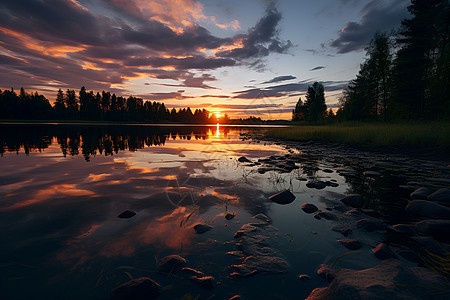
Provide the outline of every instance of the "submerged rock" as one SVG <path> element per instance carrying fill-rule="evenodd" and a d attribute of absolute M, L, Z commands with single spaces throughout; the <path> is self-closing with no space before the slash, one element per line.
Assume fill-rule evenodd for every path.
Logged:
<path fill-rule="evenodd" d="M 183 269 L 182 267 L 180 271 L 183 276 L 190 277 L 194 276 L 199 277 L 203 277 L 204 275 L 204 273 L 200 271 L 191 268 L 185 267 Z"/>
<path fill-rule="evenodd" d="M 305 212 L 309 214 L 316 212 L 318 210 L 317 206 L 316 206 L 313 204 L 308 203 L 304 203 L 301 205 L 301 209 Z"/>
<path fill-rule="evenodd" d="M 322 278 L 326 280 L 328 282 L 330 282 L 335 278 L 336 274 L 336 269 L 335 269 L 331 266 L 324 264 L 323 263 L 317 271 L 317 275 Z"/>
<path fill-rule="evenodd" d="M 364 200 L 362 196 L 358 194 L 351 194 L 339 200 L 341 202 L 351 207 L 356 208 L 362 208 L 364 205 Z"/>
<path fill-rule="evenodd" d="M 411 199 L 416 200 L 426 200 L 428 196 L 432 194 L 434 191 L 425 187 L 420 187 L 422 188 L 417 189 L 413 192 L 410 195 Z"/>
<path fill-rule="evenodd" d="M 405 211 L 410 214 L 415 216 L 422 217 L 430 219 L 445 219 L 450 220 L 450 208 L 431 201 L 421 200 L 413 200 L 406 206 Z"/>
<path fill-rule="evenodd" d="M 272 221 L 268 216 L 262 213 L 260 213 L 256 215 L 252 217 L 252 218 L 261 220 L 265 222 L 266 223 L 270 224 Z"/>
<path fill-rule="evenodd" d="M 358 240 L 352 239 L 339 239 L 338 242 L 342 244 L 345 247 L 350 250 L 356 250 L 360 248 L 361 248 L 362 244 Z"/>
<path fill-rule="evenodd" d="M 234 218 L 235 216 L 235 214 L 233 213 L 228 213 L 225 215 L 225 219 L 230 220 Z"/>
<path fill-rule="evenodd" d="M 384 260 L 385 259 L 396 258 L 396 256 L 394 252 L 385 244 L 384 243 L 380 243 L 379 245 L 372 250 L 375 256 L 380 259 Z"/>
<path fill-rule="evenodd" d="M 309 188 L 322 189 L 326 187 L 327 185 L 327 183 L 326 182 L 314 179 L 315 180 L 311 180 L 306 183 L 306 186 Z"/>
<path fill-rule="evenodd" d="M 308 275 L 304 274 L 300 275 L 297 277 L 302 281 L 307 281 L 311 279 L 312 278 Z"/>
<path fill-rule="evenodd" d="M 417 229 L 421 234 L 432 236 L 437 239 L 449 240 L 450 238 L 449 234 L 450 230 L 450 220 L 426 220 L 415 223 Z"/>
<path fill-rule="evenodd" d="M 123 218 L 127 219 L 132 217 L 136 215 L 136 212 L 129 210 L 127 210 L 118 215 L 118 218 Z"/>
<path fill-rule="evenodd" d="M 193 227 L 194 229 L 197 234 L 201 234 L 206 232 L 212 229 L 213 227 L 206 224 L 197 224 Z"/>
<path fill-rule="evenodd" d="M 382 261 L 379 265 L 371 268 L 360 270 L 340 269 L 335 272 L 335 278 L 328 287 L 322 288 L 318 288 L 312 291 L 307 300 L 326 300 L 330 299 L 337 300 L 360 299 L 398 299 L 407 300 L 432 299 L 439 300 L 448 299 L 448 293 L 437 293 L 436 290 L 444 291 L 448 291 L 449 287 L 444 278 L 437 274 L 423 267 L 413 267 L 409 268 L 405 266 L 397 259 L 390 259 Z M 423 287 L 434 287 L 429 289 Z"/>
<path fill-rule="evenodd" d="M 170 255 L 163 258 L 158 262 L 157 267 L 157 271 L 161 273 L 173 273 L 185 267 L 186 263 L 186 259 L 178 255 Z"/>
<path fill-rule="evenodd" d="M 161 287 L 158 283 L 151 279 L 147 277 L 141 277 L 129 281 L 115 288 L 112 292 L 112 299 L 115 300 L 148 299 L 155 299 L 161 295 Z"/>
<path fill-rule="evenodd" d="M 238 161 L 244 163 L 251 163 L 251 161 L 245 157 L 243 156 L 239 158 L 238 157 Z"/>
<path fill-rule="evenodd" d="M 239 274 L 241 274 L 245 277 L 252 275 L 256 272 L 277 274 L 280 273 L 286 273 L 289 271 L 290 267 L 289 263 L 284 259 L 280 257 L 274 256 L 249 256 L 239 265 L 234 265 L 230 266 Z"/>
<path fill-rule="evenodd" d="M 288 189 L 273 195 L 269 197 L 269 199 L 278 204 L 287 204 L 292 203 L 295 199 L 296 198 L 295 195 L 290 192 Z"/>
<path fill-rule="evenodd" d="M 206 289 L 213 289 L 214 285 L 214 279 L 212 276 L 208 276 L 198 277 L 194 276 L 190 278 L 192 281 L 200 287 Z"/>
<path fill-rule="evenodd" d="M 356 225 L 360 228 L 366 231 L 370 232 L 374 231 L 381 230 L 385 229 L 385 225 L 380 221 L 375 219 L 361 219 L 356 222 Z"/>

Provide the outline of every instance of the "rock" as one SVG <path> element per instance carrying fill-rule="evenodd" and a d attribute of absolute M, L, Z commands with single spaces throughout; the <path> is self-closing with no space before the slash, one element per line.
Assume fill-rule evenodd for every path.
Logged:
<path fill-rule="evenodd" d="M 415 223 L 417 229 L 421 234 L 432 236 L 437 239 L 449 240 L 450 238 L 449 234 L 450 230 L 450 221 L 448 220 L 426 220 Z"/>
<path fill-rule="evenodd" d="M 351 232 L 352 234 L 352 230 L 350 226 L 346 224 L 336 224 L 332 226 L 331 229 L 332 230 L 336 232 L 340 233 L 344 236 L 347 237 Z"/>
<path fill-rule="evenodd" d="M 427 199 L 431 201 L 435 201 L 439 202 L 446 203 L 450 204 L 450 188 L 442 188 L 433 193 L 429 195 Z"/>
<path fill-rule="evenodd" d="M 385 228 L 382 222 L 378 220 L 365 219 L 361 219 L 356 222 L 356 225 L 360 228 L 366 231 L 370 232 L 380 230 L 386 229 Z"/>
<path fill-rule="evenodd" d="M 294 194 L 292 194 L 288 189 L 273 195 L 269 197 L 269 199 L 278 204 L 287 204 L 292 203 L 295 199 L 296 198 Z"/>
<path fill-rule="evenodd" d="M 426 200 L 428 196 L 432 194 L 433 192 L 434 191 L 425 187 L 420 187 L 422 188 L 417 189 L 413 192 L 410 195 L 411 199 L 416 200 Z"/>
<path fill-rule="evenodd" d="M 309 214 L 316 212 L 318 210 L 317 206 L 316 206 L 313 204 L 308 203 L 304 203 L 301 205 L 301 209 L 305 212 Z"/>
<path fill-rule="evenodd" d="M 417 230 L 415 225 L 407 224 L 396 224 L 398 225 L 394 225 L 393 228 L 396 232 L 412 235 L 416 235 L 417 234 Z"/>
<path fill-rule="evenodd" d="M 350 250 L 356 250 L 360 248 L 361 248 L 362 244 L 358 240 L 352 239 L 339 239 L 338 242 L 342 244 L 345 247 Z"/>
<path fill-rule="evenodd" d="M 335 271 L 335 278 L 328 287 L 322 288 L 318 288 L 312 291 L 307 300 L 328 300 L 369 299 L 378 300 L 387 299 L 410 300 L 417 300 L 430 299 L 439 300 L 448 299 L 448 293 L 437 293 L 436 290 L 446 291 L 450 290 L 448 284 L 443 277 L 434 272 L 422 267 L 407 267 L 396 259 L 388 259 L 383 261 L 375 267 L 361 270 L 342 269 Z"/>
<path fill-rule="evenodd" d="M 325 182 L 326 186 L 334 187 L 338 187 L 339 185 L 338 183 L 331 181 L 327 181 Z"/>
<path fill-rule="evenodd" d="M 244 163 L 251 163 L 251 161 L 245 157 L 243 156 L 239 158 L 238 157 L 238 161 Z"/>
<path fill-rule="evenodd" d="M 361 209 L 361 211 L 365 214 L 374 218 L 380 218 L 382 217 L 380 213 L 378 211 L 371 209 Z"/>
<path fill-rule="evenodd" d="M 129 281 L 115 288 L 112 292 L 112 298 L 113 300 L 148 299 L 156 299 L 161 293 L 161 287 L 158 283 L 151 279 L 146 277 L 141 277 Z"/>
<path fill-rule="evenodd" d="M 336 274 L 336 269 L 328 265 L 323 264 L 322 263 L 320 267 L 317 271 L 317 275 L 322 278 L 326 280 L 328 282 L 330 282 L 335 278 Z"/>
<path fill-rule="evenodd" d="M 385 244 L 384 243 L 380 243 L 379 245 L 372 250 L 375 256 L 380 259 L 384 260 L 385 259 L 396 258 L 396 256 L 394 252 Z"/>
<path fill-rule="evenodd" d="M 450 220 L 450 208 L 431 201 L 421 200 L 413 200 L 406 206 L 405 211 L 410 214 L 415 216 L 422 217 L 430 219 L 443 219 Z"/>
<path fill-rule="evenodd" d="M 230 300 L 238 300 L 242 299 L 240 295 L 235 295 L 232 297 L 228 299 Z"/>
<path fill-rule="evenodd" d="M 323 172 L 328 173 L 333 173 L 333 170 L 329 169 L 322 169 Z"/>
<path fill-rule="evenodd" d="M 256 215 L 252 217 L 252 218 L 261 220 L 269 224 L 273 221 L 267 216 L 264 214 L 260 213 Z"/>
<path fill-rule="evenodd" d="M 351 194 L 339 200 L 340 201 L 349 206 L 355 208 L 362 208 L 364 205 L 364 200 L 362 196 L 358 194 Z"/>
<path fill-rule="evenodd" d="M 235 216 L 235 214 L 233 213 L 228 213 L 225 215 L 225 219 L 230 220 L 234 218 Z"/>
<path fill-rule="evenodd" d="M 136 215 L 136 212 L 129 210 L 127 210 L 118 215 L 118 218 L 122 218 L 127 219 L 132 217 Z"/>
<path fill-rule="evenodd" d="M 163 258 L 158 262 L 157 267 L 158 272 L 163 273 L 168 273 L 170 274 L 175 272 L 185 267 L 186 263 L 186 259 L 178 255 L 170 255 Z"/>
<path fill-rule="evenodd" d="M 314 217 L 318 219 L 325 218 L 323 219 L 330 220 L 334 220 L 338 219 L 338 216 L 336 214 L 326 211 L 318 211 L 315 215 Z"/>
<path fill-rule="evenodd" d="M 230 266 L 238 273 L 241 274 L 245 277 L 252 275 L 256 272 L 276 274 L 281 273 L 286 273 L 289 271 L 290 267 L 289 263 L 284 259 L 280 257 L 274 256 L 249 256 L 239 265 L 234 265 Z"/>
<path fill-rule="evenodd" d="M 442 257 L 446 257 L 446 252 L 442 246 L 441 247 L 440 243 L 433 238 L 428 236 L 413 236 L 415 237 L 411 237 L 411 240 L 418 244 L 420 248 L 425 248 L 428 252 L 436 254 Z M 423 249 L 418 249 L 421 250 Z"/>
<path fill-rule="evenodd" d="M 204 289 L 213 289 L 214 285 L 214 279 L 212 276 L 208 276 L 198 277 L 194 276 L 190 278 L 192 281 L 200 287 Z"/>
<path fill-rule="evenodd" d="M 251 232 L 258 230 L 258 227 L 253 225 L 250 222 L 249 224 L 245 224 L 234 234 L 234 238 L 238 238 L 242 236 L 246 235 Z"/>
<path fill-rule="evenodd" d="M 213 227 L 210 226 L 206 224 L 197 224 L 193 227 L 194 229 L 197 234 L 201 234 L 206 232 L 212 229 Z"/>
<path fill-rule="evenodd" d="M 363 172 L 363 175 L 367 177 L 376 177 L 381 176 L 381 173 L 374 171 L 367 171 Z"/>
<path fill-rule="evenodd" d="M 315 180 L 308 181 L 306 184 L 307 187 L 309 188 L 322 189 L 326 187 L 327 186 L 326 182 L 314 179 Z"/>
<path fill-rule="evenodd" d="M 307 281 L 311 279 L 311 277 L 307 275 L 303 274 L 301 275 L 299 275 L 298 278 L 302 281 Z"/>
<path fill-rule="evenodd" d="M 204 273 L 200 271 L 191 268 L 185 267 L 183 269 L 182 267 L 180 271 L 183 276 L 190 277 L 194 276 L 199 277 L 203 277 L 204 275 Z"/>
<path fill-rule="evenodd" d="M 255 256 L 270 256 L 279 255 L 278 251 L 270 247 L 270 240 L 271 242 L 270 236 L 264 235 L 256 235 L 246 236 L 240 240 L 237 244 L 238 249 L 248 256 L 250 255 Z"/>

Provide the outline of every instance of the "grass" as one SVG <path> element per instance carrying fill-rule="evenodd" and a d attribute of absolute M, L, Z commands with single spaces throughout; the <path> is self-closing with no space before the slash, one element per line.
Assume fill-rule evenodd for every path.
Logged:
<path fill-rule="evenodd" d="M 346 123 L 318 126 L 300 126 L 270 129 L 267 133 L 267 136 L 277 138 L 300 141 L 312 140 L 327 141 L 349 144 L 353 144 L 374 147 L 382 147 L 386 146 L 401 147 L 433 148 L 438 147 L 445 150 L 450 150 L 450 122 L 439 121 L 441 122 L 418 123 L 403 123 L 399 124 L 391 123 Z"/>

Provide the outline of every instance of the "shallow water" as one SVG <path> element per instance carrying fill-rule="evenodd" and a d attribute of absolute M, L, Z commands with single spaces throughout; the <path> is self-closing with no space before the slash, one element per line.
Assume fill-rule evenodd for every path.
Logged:
<path fill-rule="evenodd" d="M 131 278 L 147 276 L 163 285 L 162 299 L 181 299 L 187 292 L 202 299 L 226 299 L 238 293 L 245 299 L 303 299 L 316 287 L 325 286 L 325 282 L 313 274 L 321 263 L 331 263 L 348 251 L 337 242 L 341 235 L 330 230 L 330 221 L 316 219 L 300 210 L 300 203 L 313 203 L 323 210 L 328 206 L 326 199 L 336 199 L 354 191 L 371 193 L 373 207 L 381 211 L 387 206 L 380 198 L 393 184 L 394 179 L 389 173 L 381 179 L 362 180 L 357 176 L 338 175 L 337 169 L 347 167 L 348 162 L 322 155 L 311 158 L 306 151 L 262 141 L 250 141 L 244 137 L 247 132 L 262 132 L 262 127 L 188 126 L 155 127 L 149 126 L 53 125 L 0 125 L 0 233 L 3 241 L 0 245 L 0 282 L 3 299 L 108 299 L 113 288 Z M 254 221 L 251 217 L 261 212 L 270 217 L 278 231 L 274 237 L 277 247 L 292 267 L 287 274 L 261 274 L 238 280 L 229 278 L 229 265 L 238 264 L 240 260 L 225 253 L 236 250 L 233 235 L 243 224 Z M 188 266 L 213 276 L 217 283 L 213 290 L 204 290 L 178 276 L 156 274 L 156 260 L 170 254 L 180 254 L 188 260 Z M 305 163 L 297 163 L 298 169 L 288 173 L 270 171 L 263 174 L 256 173 L 257 167 L 240 163 L 236 160 L 243 155 L 253 161 L 271 156 L 284 155 L 290 152 L 305 157 Z M 337 266 L 352 268 L 372 267 L 378 262 L 371 253 L 371 245 L 364 246 L 359 252 L 340 258 Z M 340 186 L 319 190 L 306 188 L 304 178 L 323 178 L 336 181 Z M 297 197 L 293 203 L 286 205 L 273 203 L 268 196 L 289 188 Z M 213 226 L 212 231 L 197 235 L 192 227 L 200 221 Z M 133 210 L 138 214 L 130 219 L 118 219 L 117 215 L 126 210 Z M 306 273 L 313 279 L 303 282 L 296 277 Z M 228 211 L 237 216 L 230 221 L 223 218 Z M 382 235 L 374 237 L 380 242 L 384 239 Z"/>

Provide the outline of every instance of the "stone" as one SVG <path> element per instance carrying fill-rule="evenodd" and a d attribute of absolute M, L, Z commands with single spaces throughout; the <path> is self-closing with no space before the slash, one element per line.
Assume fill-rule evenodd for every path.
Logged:
<path fill-rule="evenodd" d="M 113 289 L 112 294 L 112 300 L 147 299 L 155 299 L 161 295 L 161 287 L 158 283 L 151 279 L 147 277 L 142 277 L 133 279 Z"/>
<path fill-rule="evenodd" d="M 326 211 L 318 211 L 315 215 L 314 217 L 318 219 L 325 218 L 323 219 L 330 220 L 334 220 L 338 219 L 338 216 L 334 213 L 333 213 Z"/>
<path fill-rule="evenodd" d="M 231 266 L 237 273 L 242 274 L 246 277 L 255 271 L 257 272 L 274 274 L 285 273 L 289 271 L 290 267 L 289 263 L 284 259 L 280 257 L 274 256 L 249 256 L 244 259 L 241 265 L 233 265 Z"/>
<path fill-rule="evenodd" d="M 342 244 L 345 247 L 350 250 L 356 250 L 361 248 L 362 244 L 358 240 L 352 239 L 339 239 L 338 242 Z"/>
<path fill-rule="evenodd" d="M 158 262 L 157 267 L 157 271 L 161 273 L 168 273 L 170 274 L 175 272 L 185 267 L 186 263 L 186 259 L 178 255 L 170 255 L 163 258 Z"/>
<path fill-rule="evenodd" d="M 364 206 L 365 202 L 362 196 L 358 194 L 351 194 L 338 200 L 345 204 L 351 207 L 356 208 L 361 208 Z"/>
<path fill-rule="evenodd" d="M 235 295 L 232 297 L 228 299 L 230 300 L 238 300 L 242 299 L 240 295 Z"/>
<path fill-rule="evenodd" d="M 207 290 L 213 289 L 214 285 L 214 279 L 212 276 L 208 276 L 198 277 L 194 276 L 190 278 L 195 284 L 204 289 L 209 289 Z"/>
<path fill-rule="evenodd" d="M 194 229 L 197 234 L 201 234 L 206 232 L 212 229 L 213 227 L 206 224 L 197 224 L 193 227 Z"/>
<path fill-rule="evenodd" d="M 304 203 L 301 205 L 301 209 L 305 212 L 309 214 L 316 212 L 318 210 L 317 206 L 316 206 L 313 204 L 308 203 Z"/>
<path fill-rule="evenodd" d="M 446 252 L 444 248 L 440 245 L 441 244 L 432 237 L 428 236 L 414 236 L 410 238 L 412 239 L 411 240 L 418 244 L 420 249 L 418 250 L 422 250 L 422 248 L 425 248 L 428 252 L 436 254 L 442 257 L 446 257 Z"/>
<path fill-rule="evenodd" d="M 420 187 L 422 188 L 417 189 L 413 192 L 410 195 L 411 199 L 416 200 L 426 200 L 428 196 L 432 194 L 434 191 L 425 187 Z"/>
<path fill-rule="evenodd" d="M 332 226 L 331 229 L 332 230 L 336 232 L 340 233 L 344 236 L 347 237 L 351 232 L 352 234 L 352 230 L 350 226 L 346 224 L 336 224 Z"/>
<path fill-rule="evenodd" d="M 437 239 L 440 240 L 449 240 L 450 238 L 449 231 L 450 233 L 450 221 L 448 220 L 426 220 L 415 223 L 417 230 L 422 234 L 432 236 Z"/>
<path fill-rule="evenodd" d="M 308 275 L 304 274 L 300 275 L 297 277 L 302 281 L 307 281 L 311 279 L 312 278 Z"/>
<path fill-rule="evenodd" d="M 129 210 L 127 210 L 118 215 L 118 218 L 122 218 L 127 219 L 132 217 L 136 215 L 136 212 Z"/>
<path fill-rule="evenodd" d="M 448 293 L 438 293 L 437 290 L 444 291 L 449 291 L 449 286 L 445 279 L 435 272 L 423 267 L 408 267 L 404 265 L 397 259 L 388 259 L 383 261 L 375 267 L 361 270 L 340 269 L 335 272 L 335 278 L 328 287 L 322 288 L 318 288 L 312 291 L 307 300 L 329 300 L 368 299 L 379 300 L 386 299 L 409 300 L 429 299 L 440 300 L 448 299 Z"/>
<path fill-rule="evenodd" d="M 378 245 L 372 250 L 375 256 L 380 259 L 384 260 L 385 259 L 396 258 L 396 256 L 394 252 L 385 244 L 383 243 L 381 243 Z"/>
<path fill-rule="evenodd" d="M 333 281 L 336 275 L 336 269 L 335 269 L 331 266 L 325 264 L 321 264 L 320 268 L 317 271 L 317 275 L 322 278 L 329 282 Z"/>
<path fill-rule="evenodd" d="M 322 171 L 326 173 L 333 173 L 333 170 L 329 169 L 323 169 Z"/>
<path fill-rule="evenodd" d="M 245 157 L 243 156 L 241 157 L 239 157 L 238 160 L 239 162 L 246 163 L 251 163 L 251 161 Z"/>
<path fill-rule="evenodd" d="M 417 230 L 415 225 L 409 224 L 397 224 L 393 226 L 394 231 L 410 235 L 415 235 L 417 234 Z"/>
<path fill-rule="evenodd" d="M 266 215 L 262 213 L 260 213 L 256 215 L 252 217 L 252 218 L 261 220 L 269 224 L 273 221 Z"/>
<path fill-rule="evenodd" d="M 273 195 L 269 197 L 269 199 L 278 204 L 282 204 L 283 205 L 291 203 L 295 200 L 296 196 L 289 191 L 288 189 Z"/>
<path fill-rule="evenodd" d="M 414 216 L 421 217 L 429 219 L 443 219 L 450 220 L 450 208 L 439 204 L 435 202 L 423 200 L 413 200 L 406 206 L 405 211 L 410 214 Z"/>
<path fill-rule="evenodd" d="M 200 271 L 196 270 L 192 268 L 184 267 L 183 269 L 182 267 L 180 271 L 183 276 L 190 277 L 194 276 L 199 277 L 203 277 L 204 275 L 204 273 Z"/>
<path fill-rule="evenodd" d="M 230 220 L 234 218 L 235 216 L 235 214 L 233 213 L 228 213 L 225 215 L 225 219 Z"/>
<path fill-rule="evenodd" d="M 356 225 L 360 228 L 364 230 L 369 232 L 381 230 L 385 229 L 385 227 L 381 221 L 374 219 L 361 219 L 356 222 Z"/>
<path fill-rule="evenodd" d="M 439 202 L 446 203 L 450 204 L 450 188 L 442 188 L 433 193 L 429 195 L 427 199 L 431 201 L 435 201 Z"/>
<path fill-rule="evenodd" d="M 245 224 L 234 234 L 234 238 L 239 238 L 242 236 L 246 235 L 251 232 L 258 230 L 258 227 L 253 225 L 250 224 L 252 223 L 247 223 L 249 224 Z"/>
<path fill-rule="evenodd" d="M 306 186 L 309 188 L 322 189 L 326 187 L 327 186 L 326 182 L 314 179 L 315 180 L 311 180 L 306 183 Z"/>

